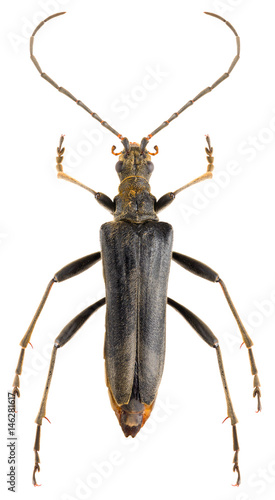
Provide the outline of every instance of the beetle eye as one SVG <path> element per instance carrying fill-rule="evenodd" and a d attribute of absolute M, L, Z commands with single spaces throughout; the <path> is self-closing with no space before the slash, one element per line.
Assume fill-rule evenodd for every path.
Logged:
<path fill-rule="evenodd" d="M 118 174 L 119 173 L 122 171 L 123 164 L 123 161 L 118 161 L 116 164 L 115 168 Z"/>
<path fill-rule="evenodd" d="M 148 173 L 152 173 L 154 169 L 154 164 L 150 161 L 147 162 Z"/>

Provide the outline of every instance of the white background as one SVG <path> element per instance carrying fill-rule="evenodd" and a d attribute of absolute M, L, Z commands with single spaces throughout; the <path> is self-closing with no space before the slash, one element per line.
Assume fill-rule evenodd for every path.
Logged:
<path fill-rule="evenodd" d="M 227 70 L 237 50 L 234 35 L 223 23 L 202 13 L 208 10 L 228 18 L 241 36 L 241 58 L 230 78 L 188 110 L 152 140 L 150 148 L 158 143 L 160 154 L 154 159 L 155 169 L 150 186 L 157 198 L 202 174 L 206 168 L 204 134 L 210 133 L 215 155 L 215 178 L 179 195 L 173 205 L 161 214 L 161 219 L 174 224 L 174 249 L 208 263 L 224 280 L 255 342 L 254 352 L 263 389 L 263 412 L 257 415 L 246 348 L 238 349 L 242 339 L 219 286 L 202 280 L 172 264 L 168 294 L 192 310 L 206 322 L 220 340 L 229 387 L 238 419 L 242 487 L 233 489 L 231 424 L 226 420 L 226 406 L 214 351 L 204 344 L 176 312 L 168 309 L 166 363 L 155 412 L 135 440 L 125 439 L 110 406 L 104 380 L 103 346 L 104 332 L 104 308 L 94 315 L 71 342 L 59 351 L 47 408 L 51 425 L 45 420 L 42 427 L 40 489 L 32 486 L 34 422 L 43 392 L 52 342 L 66 323 L 84 308 L 105 295 L 100 263 L 83 275 L 59 285 L 55 285 L 32 338 L 34 349 L 27 348 L 21 384 L 18 419 L 18 493 L 23 497 L 56 500 L 125 497 L 135 500 L 142 497 L 226 500 L 273 499 L 275 487 L 274 420 L 274 326 L 275 299 L 274 262 L 275 101 L 274 92 L 274 7 L 272 1 L 241 0 L 153 1 L 25 1 L 7 2 L 1 19 L 4 55 L 1 66 L 2 169 L 1 178 L 1 304 L 2 342 L 1 357 L 2 415 L 6 415 L 6 391 L 10 388 L 19 353 L 19 344 L 50 278 L 60 267 L 82 256 L 99 250 L 99 227 L 111 217 L 87 192 L 56 178 L 55 159 L 60 133 L 66 133 L 64 170 L 86 184 L 113 197 L 117 192 L 118 181 L 114 168 L 116 160 L 110 153 L 113 143 L 120 149 L 120 142 L 81 109 L 43 80 L 29 60 L 28 38 L 35 26 L 51 13 L 66 10 L 67 14 L 48 23 L 37 33 L 34 52 L 43 70 L 127 137 L 137 142 Z M 1 426 L 1 471 L 4 495 L 9 496 L 5 485 L 7 466 L 5 417 Z M 162 74 L 158 81 L 146 76 L 159 67 Z M 130 103 L 120 110 L 125 95 L 130 96 Z"/>

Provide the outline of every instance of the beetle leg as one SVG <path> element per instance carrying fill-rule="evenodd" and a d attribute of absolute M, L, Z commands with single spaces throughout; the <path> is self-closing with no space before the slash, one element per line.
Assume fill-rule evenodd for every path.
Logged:
<path fill-rule="evenodd" d="M 205 150 L 207 154 L 207 159 L 208 163 L 207 168 L 207 172 L 190 182 L 176 190 L 177 191 L 167 193 L 160 198 L 160 199 L 156 201 L 155 208 L 156 214 L 162 210 L 169 205 L 175 198 L 177 194 L 193 185 L 205 180 L 210 179 L 213 177 L 212 171 L 214 170 L 214 158 L 212 155 L 213 151 L 213 147 L 211 147 L 210 139 L 209 135 L 206 135 L 207 146 Z"/>
<path fill-rule="evenodd" d="M 98 192 L 87 186 L 63 172 L 63 167 L 62 163 L 63 159 L 63 156 L 65 149 L 62 145 L 64 140 L 64 135 L 61 135 L 60 141 L 57 150 L 58 155 L 56 158 L 56 163 L 57 161 L 56 168 L 58 173 L 57 177 L 68 181 L 81 187 L 90 192 L 94 195 L 96 200 L 105 208 L 113 214 L 115 209 L 115 205 L 113 201 L 106 195 L 104 193 Z"/>
<path fill-rule="evenodd" d="M 238 456 L 239 448 L 236 425 L 238 421 L 234 411 L 225 375 L 221 353 L 218 340 L 206 324 L 192 312 L 169 297 L 166 302 L 178 311 L 195 330 L 199 335 L 207 344 L 216 349 L 218 364 L 227 404 L 227 415 L 231 422 L 233 434 L 233 448 L 234 452 L 233 463 L 233 471 L 238 473 L 236 485 L 239 486 L 241 480 L 238 462 Z"/>
<path fill-rule="evenodd" d="M 97 252 L 92 254 L 88 255 L 70 263 L 57 272 L 50 281 L 46 289 L 41 301 L 29 326 L 26 333 L 20 343 L 21 349 L 17 366 L 15 372 L 15 377 L 13 383 L 13 394 L 20 397 L 20 376 L 22 372 L 25 350 L 29 343 L 36 323 L 48 297 L 54 283 L 64 281 L 81 273 L 88 269 L 101 259 L 101 252 Z"/>
<path fill-rule="evenodd" d="M 49 370 L 43 395 L 39 411 L 35 421 L 37 425 L 36 435 L 34 444 L 35 462 L 33 473 L 33 484 L 37 486 L 35 473 L 40 471 L 40 459 L 39 455 L 40 445 L 41 427 L 43 418 L 46 418 L 46 406 L 49 390 L 54 368 L 57 350 L 59 348 L 63 346 L 68 342 L 95 311 L 105 304 L 106 300 L 107 299 L 103 298 L 91 305 L 80 313 L 68 323 L 56 338 L 53 347 Z"/>
<path fill-rule="evenodd" d="M 248 350 L 249 359 L 251 370 L 253 377 L 253 397 L 257 397 L 257 412 L 261 411 L 261 399 L 260 382 L 256 365 L 252 349 L 253 343 L 246 330 L 240 318 L 229 294 L 225 284 L 216 272 L 204 264 L 192 258 L 173 251 L 172 255 L 172 259 L 184 268 L 192 273 L 209 281 L 220 284 L 228 304 L 237 323 L 243 340 Z"/>

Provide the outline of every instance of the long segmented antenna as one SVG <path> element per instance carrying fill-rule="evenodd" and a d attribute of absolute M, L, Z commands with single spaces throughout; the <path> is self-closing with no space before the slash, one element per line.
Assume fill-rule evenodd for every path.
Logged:
<path fill-rule="evenodd" d="M 61 13 L 54 14 L 48 17 L 37 26 L 34 30 L 30 39 L 30 57 L 33 63 L 40 74 L 42 78 L 43 78 L 59 91 L 74 101 L 78 105 L 86 111 L 95 119 L 100 122 L 100 124 L 106 128 L 120 139 L 122 140 L 124 137 L 120 134 L 105 121 L 100 118 L 96 113 L 92 111 L 81 101 L 75 98 L 69 91 L 62 87 L 61 87 L 45 73 L 42 70 L 38 62 L 33 53 L 34 38 L 37 32 L 45 23 L 51 19 L 64 14 L 67 12 L 59 12 Z"/>
<path fill-rule="evenodd" d="M 164 128 L 166 127 L 184 111 L 189 107 L 196 101 L 211 91 L 219 85 L 223 81 L 228 78 L 240 57 L 240 39 L 235 29 L 230 23 L 220 16 L 216 14 L 208 12 L 203 12 L 206 14 L 217 18 L 221 20 L 232 30 L 236 37 L 237 49 L 237 53 L 232 62 L 227 72 L 225 73 L 219 78 L 209 87 L 207 87 L 203 90 L 195 97 L 191 100 L 186 103 L 178 112 L 173 113 L 169 119 L 165 121 L 157 128 L 150 134 L 145 138 L 146 145 L 150 139 Z"/>
<path fill-rule="evenodd" d="M 237 49 L 237 53 L 232 62 L 228 70 L 210 86 L 201 91 L 198 95 L 188 102 L 177 112 L 173 113 L 169 119 L 165 121 L 150 134 L 142 139 L 141 144 L 141 150 L 144 150 L 150 139 L 160 131 L 167 126 L 184 111 L 199 99 L 214 89 L 227 78 L 228 78 L 240 57 L 240 39 L 234 27 L 230 23 L 220 16 L 216 14 L 208 12 L 205 12 L 205 14 L 215 17 L 223 21 L 233 32 L 236 37 Z M 67 12 L 59 12 L 61 13 L 53 14 L 40 23 L 35 29 L 30 39 L 30 56 L 32 61 L 42 78 L 43 78 L 59 91 L 71 99 L 86 111 L 103 126 L 119 138 L 122 142 L 125 138 L 113 128 L 105 121 L 100 118 L 96 113 L 92 111 L 81 101 L 75 98 L 69 91 L 62 87 L 61 87 L 45 73 L 42 70 L 38 62 L 33 53 L 34 38 L 37 32 L 46 22 L 55 17 L 65 14 Z"/>

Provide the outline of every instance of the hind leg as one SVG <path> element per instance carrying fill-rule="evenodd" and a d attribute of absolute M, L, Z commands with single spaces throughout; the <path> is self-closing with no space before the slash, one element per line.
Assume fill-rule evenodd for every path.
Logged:
<path fill-rule="evenodd" d="M 37 428 L 34 446 L 35 460 L 35 464 L 33 474 L 33 482 L 34 486 L 37 486 L 35 474 L 40 471 L 40 458 L 38 453 L 40 449 L 40 445 L 41 427 L 43 418 L 46 418 L 46 405 L 54 368 L 56 359 L 57 349 L 65 345 L 96 310 L 105 304 L 105 297 L 84 310 L 69 322 L 55 340 L 51 358 L 49 370 L 43 395 L 39 411 L 35 421 Z"/>
<path fill-rule="evenodd" d="M 167 303 L 179 312 L 194 329 L 205 342 L 216 350 L 217 359 L 221 378 L 225 395 L 227 407 L 227 416 L 231 421 L 233 437 L 233 448 L 234 452 L 233 463 L 233 471 L 237 473 L 237 479 L 236 486 L 240 485 L 241 480 L 238 462 L 239 445 L 238 442 L 236 425 L 238 421 L 234 411 L 225 375 L 221 352 L 218 340 L 206 324 L 199 318 L 189 310 L 172 299 L 168 298 Z"/>

